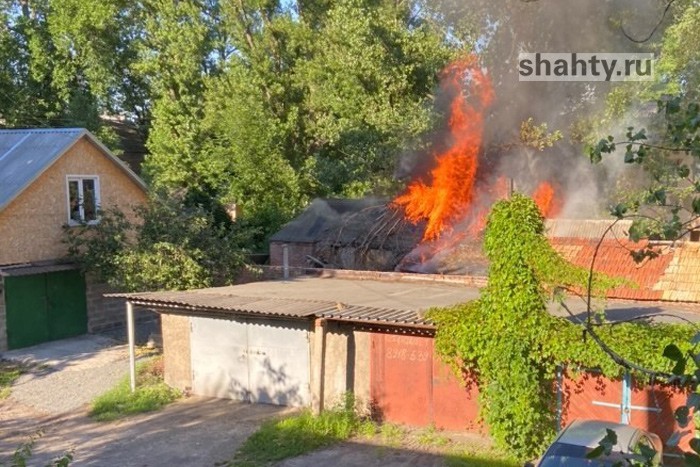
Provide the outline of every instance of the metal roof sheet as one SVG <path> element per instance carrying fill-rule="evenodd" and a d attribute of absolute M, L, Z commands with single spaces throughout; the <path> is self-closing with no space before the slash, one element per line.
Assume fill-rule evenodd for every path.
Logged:
<path fill-rule="evenodd" d="M 56 272 L 71 270 L 74 270 L 78 268 L 75 264 L 67 263 L 65 264 L 43 264 L 37 265 L 33 264 L 25 265 L 20 265 L 0 268 L 0 276 L 4 277 L 13 276 L 21 276 L 32 275 Z"/>
<path fill-rule="evenodd" d="M 633 221 L 627 219 L 619 221 L 612 219 L 549 219 L 545 220 L 546 235 L 551 238 L 567 238 L 590 239 L 598 240 L 610 229 L 606 238 L 613 239 L 627 239 L 629 229 Z"/>
<path fill-rule="evenodd" d="M 126 298 L 135 305 L 163 309 L 179 309 L 241 314 L 253 314 L 302 318 L 310 318 L 314 317 L 372 323 L 425 326 L 430 326 L 431 323 L 423 319 L 417 310 L 395 309 L 379 307 L 347 304 L 333 301 L 254 297 L 221 293 L 215 288 L 176 292 L 118 293 L 105 295 L 114 298 Z"/>
<path fill-rule="evenodd" d="M 2 210 L 82 137 L 86 137 L 97 146 L 134 181 L 145 191 L 146 187 L 143 181 L 115 156 L 88 131 L 81 128 L 54 128 L 52 129 L 24 129 L 0 130 L 0 210 Z"/>
<path fill-rule="evenodd" d="M 128 294 L 109 294 L 105 296 L 117 298 L 125 298 L 137 305 L 158 308 L 166 308 L 241 313 L 298 317 L 301 318 L 312 317 L 336 308 L 338 303 L 308 300 L 250 297 L 212 292 L 208 294 L 205 289 L 201 290 L 178 292 L 153 292 Z"/>
<path fill-rule="evenodd" d="M 395 281 L 365 280 L 354 280 L 331 278 L 314 278 L 285 281 L 265 281 L 232 286 L 174 292 L 125 293 L 105 295 L 109 297 L 124 298 L 139 306 L 165 310 L 169 309 L 196 312 L 284 316 L 308 319 L 314 318 L 393 326 L 433 328 L 433 323 L 424 317 L 424 311 L 432 307 L 452 306 L 479 297 L 478 289 L 466 286 Z M 655 322 L 700 322 L 700 307 L 667 303 L 610 301 L 605 305 L 607 318 L 612 321 L 643 319 Z M 571 298 L 567 306 L 574 316 L 570 316 L 558 303 L 550 303 L 548 309 L 553 315 L 577 321 L 586 319 L 585 303 L 579 299 Z"/>
<path fill-rule="evenodd" d="M 322 313 L 318 316 L 328 319 L 333 319 L 347 321 L 384 324 L 414 326 L 429 327 L 433 327 L 433 323 L 424 319 L 418 311 L 414 310 L 401 310 L 373 307 L 369 307 L 347 306 L 346 308 L 333 310 Z"/>

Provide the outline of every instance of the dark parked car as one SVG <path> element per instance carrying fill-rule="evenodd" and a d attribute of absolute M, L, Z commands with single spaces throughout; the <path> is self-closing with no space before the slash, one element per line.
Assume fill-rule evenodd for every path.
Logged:
<path fill-rule="evenodd" d="M 633 426 L 594 420 L 578 420 L 573 422 L 562 431 L 540 459 L 526 465 L 537 467 L 556 467 L 560 466 L 577 467 L 603 467 L 613 466 L 616 462 L 635 459 L 641 460 L 640 454 L 646 446 L 656 451 L 654 458 L 654 465 L 662 465 L 662 442 L 658 436 Z M 606 435 L 606 428 L 615 431 L 617 438 L 617 442 L 609 456 L 603 455 L 594 459 L 587 459 L 586 455 L 595 449 Z"/>

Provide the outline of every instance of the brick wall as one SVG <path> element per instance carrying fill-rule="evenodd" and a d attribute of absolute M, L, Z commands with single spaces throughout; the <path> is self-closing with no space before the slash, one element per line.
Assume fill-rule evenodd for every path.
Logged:
<path fill-rule="evenodd" d="M 314 244 L 310 243 L 286 243 L 288 246 L 288 258 L 290 267 L 309 267 L 309 264 L 306 258 L 306 255 L 313 255 L 314 251 Z M 283 266 L 283 248 L 284 242 L 270 242 L 270 265 L 275 266 Z"/>
<path fill-rule="evenodd" d="M 106 298 L 103 294 L 118 292 L 112 287 L 99 281 L 93 275 L 87 275 L 85 280 L 86 284 L 87 318 L 88 316 L 88 332 L 93 333 L 105 331 L 120 327 L 126 327 L 126 308 L 124 299 Z M 157 314 L 153 312 L 143 310 L 135 314 L 135 318 L 137 322 L 143 322 L 155 319 L 157 318 Z"/>
<path fill-rule="evenodd" d="M 192 376 L 190 342 L 190 318 L 186 316 L 173 315 L 165 313 L 161 315 L 161 324 L 163 343 L 164 357 L 165 381 L 169 386 L 177 388 L 183 391 L 190 391 L 192 387 Z"/>
<path fill-rule="evenodd" d="M 0 351 L 4 351 L 7 350 L 8 343 L 7 340 L 6 313 L 5 307 L 4 286 L 4 281 L 2 276 L 0 276 Z"/>

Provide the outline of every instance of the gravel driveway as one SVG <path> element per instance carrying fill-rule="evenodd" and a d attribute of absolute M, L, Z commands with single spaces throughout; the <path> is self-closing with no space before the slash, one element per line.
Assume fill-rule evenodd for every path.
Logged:
<path fill-rule="evenodd" d="M 43 434 L 37 441 L 29 465 L 44 465 L 52 459 L 72 450 L 76 460 L 70 465 L 103 466 L 211 466 L 231 458 L 240 444 L 267 418 L 290 411 L 282 407 L 244 404 L 226 400 L 192 397 L 173 404 L 158 412 L 143 414 L 108 423 L 95 422 L 86 415 L 89 403 L 94 397 L 107 390 L 128 373 L 128 347 L 111 339 L 91 335 L 3 353 L 2 358 L 22 361 L 38 365 L 33 371 L 20 377 L 13 386 L 11 396 L 0 403 L 0 466 L 24 442 L 42 429 Z"/>
<path fill-rule="evenodd" d="M 11 400 L 49 414 L 60 414 L 79 409 L 115 385 L 128 371 L 128 346 L 106 337 L 95 335 L 88 335 L 80 337 L 47 343 L 25 349 L 16 350 L 3 353 L 1 358 L 33 364 L 34 370 L 21 376 L 13 386 Z"/>

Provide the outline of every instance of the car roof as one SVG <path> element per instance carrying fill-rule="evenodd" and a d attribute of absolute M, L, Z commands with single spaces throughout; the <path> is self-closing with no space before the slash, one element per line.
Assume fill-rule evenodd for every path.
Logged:
<path fill-rule="evenodd" d="M 640 429 L 629 425 L 597 420 L 576 420 L 569 425 L 560 435 L 556 442 L 561 443 L 594 448 L 598 446 L 600 442 L 606 434 L 606 429 L 611 429 L 615 431 L 618 441 L 616 447 L 624 453 L 632 443 Z"/>

